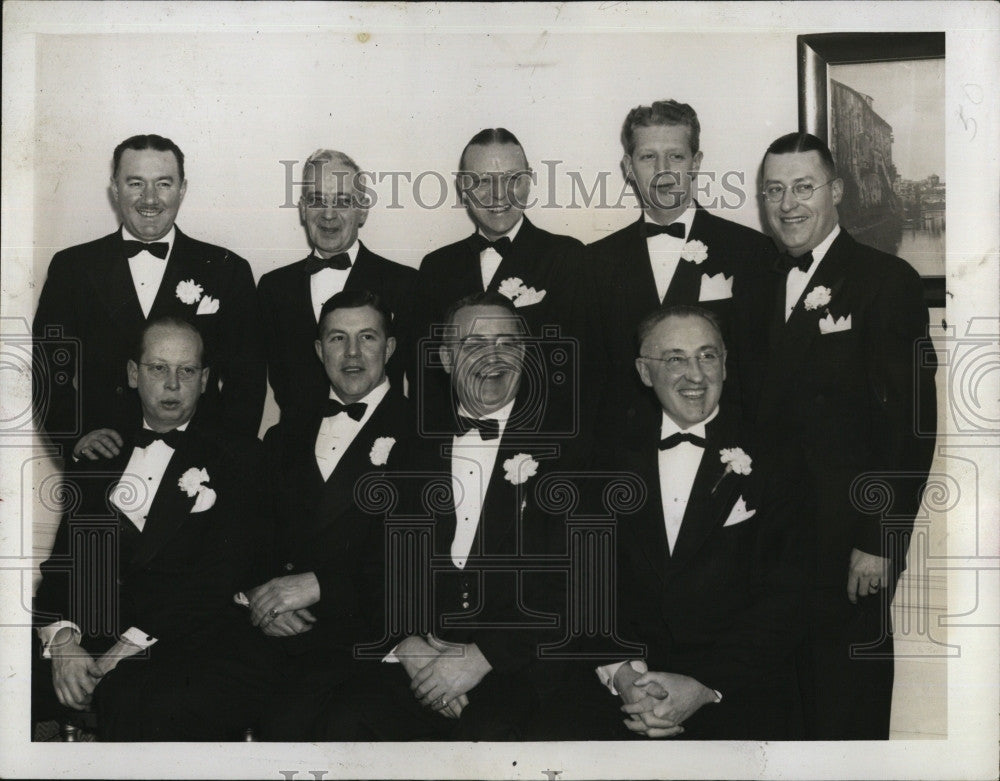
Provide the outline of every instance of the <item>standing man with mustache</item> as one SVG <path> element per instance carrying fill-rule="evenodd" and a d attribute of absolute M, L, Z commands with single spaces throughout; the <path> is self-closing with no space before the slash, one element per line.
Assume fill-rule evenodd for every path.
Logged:
<path fill-rule="evenodd" d="M 124 440 L 115 423 L 124 419 L 129 429 L 139 424 L 139 401 L 130 388 L 125 370 L 131 344 L 148 321 L 168 314 L 195 324 L 214 359 L 214 370 L 198 409 L 199 416 L 240 434 L 258 434 L 266 389 L 266 375 L 254 281 L 248 262 L 228 250 L 190 238 L 174 224 L 187 189 L 183 153 L 172 140 L 153 134 L 129 137 L 114 149 L 110 190 L 122 220 L 120 229 L 100 239 L 58 252 L 51 261 L 34 320 L 36 376 L 43 378 L 44 392 L 36 394 L 36 416 L 53 441 L 62 446 L 64 458 L 96 460 L 118 456 Z M 66 341 L 76 342 L 66 350 Z"/>
<path fill-rule="evenodd" d="M 405 329 L 416 271 L 373 253 L 358 238 L 359 229 L 366 223 L 370 203 L 359 166 L 343 152 L 320 148 L 304 163 L 302 189 L 298 211 L 312 250 L 309 257 L 261 276 L 259 287 L 270 383 L 282 415 L 296 408 L 308 413 L 322 404 L 328 393 L 329 379 L 312 346 L 321 309 L 329 298 L 344 290 L 368 290 L 378 294 L 393 316 L 395 338 L 399 346 L 387 372 L 401 393 L 409 350 Z"/>
<path fill-rule="evenodd" d="M 511 300 L 533 336 L 541 336 L 544 326 L 560 326 L 562 336 L 578 337 L 585 318 L 580 294 L 583 243 L 568 236 L 553 234 L 534 225 L 524 214 L 531 197 L 532 171 L 519 140 L 505 128 L 482 129 L 469 140 L 460 157 L 456 188 L 476 231 L 472 235 L 431 252 L 421 262 L 417 296 L 416 339 L 427 338 L 432 324 L 440 323 L 449 305 L 461 297 L 489 291 L 498 292 Z M 442 371 L 427 371 L 424 366 L 418 410 L 425 428 L 440 432 L 450 426 L 450 421 L 441 422 L 435 415 L 448 407 L 448 379 Z M 575 409 L 572 394 L 579 391 L 571 376 L 562 388 L 553 386 L 550 390 L 565 397 L 564 409 Z M 415 360 L 428 364 L 435 356 L 424 354 Z M 566 427 L 579 426 L 579 419 L 563 421 Z"/>
<path fill-rule="evenodd" d="M 701 168 L 700 123 L 692 106 L 668 99 L 630 110 L 621 130 L 623 175 L 632 185 L 643 211 L 638 221 L 588 246 L 590 293 L 600 317 L 604 342 L 600 366 L 588 365 L 594 386 L 604 388 L 599 417 L 602 439 L 615 439 L 623 435 L 639 439 L 655 434 L 660 409 L 654 394 L 640 383 L 633 366 L 635 329 L 642 318 L 659 305 L 697 305 L 716 315 L 728 344 L 732 344 L 725 404 L 737 413 L 741 406 L 741 375 L 735 370 L 738 346 L 729 336 L 735 331 L 758 331 L 765 314 L 756 294 L 775 251 L 770 241 L 759 232 L 712 214 L 694 199 L 695 178 Z"/>

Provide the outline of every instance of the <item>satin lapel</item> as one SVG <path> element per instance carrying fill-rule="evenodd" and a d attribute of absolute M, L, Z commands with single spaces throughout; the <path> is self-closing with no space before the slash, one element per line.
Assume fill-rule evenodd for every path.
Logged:
<path fill-rule="evenodd" d="M 700 297 L 701 278 L 705 263 L 699 264 L 681 259 L 678 264 L 663 301 L 664 305 L 696 305 Z M 706 212 L 696 204 L 696 210 L 690 231 L 685 241 L 700 240 L 709 247 L 709 263 L 711 260 L 711 244 L 710 237 L 707 232 L 709 218 Z"/>
<path fill-rule="evenodd" d="M 382 288 L 381 281 L 375 270 L 370 254 L 364 244 L 359 241 L 359 248 L 357 256 L 345 283 L 344 290 L 378 290 Z"/>
<path fill-rule="evenodd" d="M 180 478 L 188 468 L 207 468 L 207 463 L 203 460 L 199 460 L 191 448 L 193 434 L 190 434 L 172 456 L 167 466 L 143 528 L 131 565 L 139 567 L 150 561 L 177 530 L 187 519 L 196 501 L 196 497 L 189 497 L 178 485 Z M 210 471 L 208 485 L 213 488 Z"/>
<path fill-rule="evenodd" d="M 150 311 L 151 318 L 177 311 L 178 306 L 194 306 L 183 304 L 176 296 L 177 284 L 183 280 L 192 280 L 196 283 L 203 284 L 205 280 L 200 278 L 199 269 L 192 265 L 192 248 L 190 240 L 175 225 L 175 237 L 160 286 Z M 204 290 L 206 295 L 218 295 L 217 291 Z"/>
<path fill-rule="evenodd" d="M 621 285 L 622 293 L 621 299 L 628 316 L 623 322 L 629 322 L 635 320 L 634 312 L 640 310 L 644 312 L 649 311 L 660 304 L 643 227 L 643 220 L 641 216 L 630 228 L 623 238 L 624 247 L 619 259 L 614 260 L 618 270 L 611 283 Z"/>
<path fill-rule="evenodd" d="M 475 233 L 459 244 L 456 256 L 458 263 L 458 272 L 455 276 L 454 283 L 458 289 L 480 292 L 484 291 L 482 279 L 480 257 L 473 240 Z M 495 273 L 490 285 L 494 288 L 498 285 L 499 274 Z"/>
<path fill-rule="evenodd" d="M 489 482 L 472 550 L 472 555 L 496 555 L 504 552 L 513 553 L 514 545 L 506 545 L 507 540 L 514 535 L 517 521 L 521 513 L 521 500 L 528 495 L 527 485 L 515 486 L 505 478 L 504 462 L 519 452 L 526 452 L 524 445 L 505 445 L 501 440 L 496 460 Z M 506 431 L 502 440 L 507 436 Z"/>
<path fill-rule="evenodd" d="M 292 281 L 292 285 L 289 291 L 292 298 L 284 304 L 294 316 L 294 328 L 298 338 L 311 347 L 312 343 L 316 338 L 317 323 L 312 301 L 311 280 L 311 275 L 307 272 L 303 263 Z"/>
<path fill-rule="evenodd" d="M 125 257 L 120 233 L 114 233 L 105 238 L 101 246 L 101 255 L 89 261 L 88 273 L 95 289 L 110 318 L 124 329 L 140 328 L 144 318 L 128 263 Z"/>
<path fill-rule="evenodd" d="M 502 260 L 490 283 L 491 288 L 497 287 L 504 279 L 519 277 L 526 286 L 544 289 L 542 281 L 545 277 L 543 265 L 549 263 L 549 258 L 541 257 L 538 251 L 539 231 L 525 216 L 523 222 L 507 254 Z"/>
<path fill-rule="evenodd" d="M 421 442 L 420 449 L 420 458 L 415 462 L 420 470 L 427 469 L 435 475 L 435 480 L 440 479 L 446 485 L 447 501 L 439 501 L 435 503 L 437 507 L 445 507 L 446 509 L 434 513 L 435 526 L 434 530 L 433 547 L 435 555 L 449 555 L 451 543 L 454 538 L 457 526 L 457 520 L 455 506 L 455 498 L 452 486 L 451 469 L 452 440 L 448 438 L 430 438 Z M 423 494 L 424 485 L 417 486 L 422 493 L 417 502 L 421 508 L 426 506 L 426 498 Z"/>
<path fill-rule="evenodd" d="M 671 556 L 668 544 L 662 508 L 662 497 L 659 478 L 658 450 L 653 448 L 642 451 L 630 451 L 627 456 L 630 470 L 639 476 L 646 488 L 647 496 L 645 506 L 633 515 L 626 516 L 618 521 L 618 545 L 631 545 L 641 551 L 652 571 L 663 584 L 669 569 Z"/>

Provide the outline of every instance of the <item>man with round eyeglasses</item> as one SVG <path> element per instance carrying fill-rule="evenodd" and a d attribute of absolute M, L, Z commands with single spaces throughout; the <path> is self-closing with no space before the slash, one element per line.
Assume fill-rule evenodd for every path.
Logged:
<path fill-rule="evenodd" d="M 928 313 L 919 276 L 905 261 L 856 242 L 837 222 L 844 186 L 827 145 L 808 133 L 792 133 L 775 140 L 765 153 L 762 170 L 762 203 L 770 231 L 785 251 L 772 275 L 770 331 L 759 343 L 749 370 L 762 369 L 754 415 L 759 432 L 777 446 L 786 462 L 804 464 L 815 488 L 817 504 L 814 518 L 816 586 L 812 594 L 810 635 L 799 659 L 807 737 L 814 739 L 887 739 L 894 677 L 890 603 L 905 562 L 910 533 L 933 456 L 936 419 L 935 354 L 928 337 Z M 886 508 L 870 508 L 858 499 L 870 483 L 887 492 Z"/>

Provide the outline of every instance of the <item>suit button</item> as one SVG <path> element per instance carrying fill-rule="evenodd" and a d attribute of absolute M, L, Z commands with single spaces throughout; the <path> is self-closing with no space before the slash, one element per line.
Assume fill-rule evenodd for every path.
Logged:
<path fill-rule="evenodd" d="M 294 564 L 290 562 L 289 562 L 284 565 L 284 569 L 289 572 L 293 570 L 294 568 Z"/>
<path fill-rule="evenodd" d="M 114 392 L 118 395 L 122 395 L 124 392 L 124 390 L 122 386 L 117 386 Z"/>
<path fill-rule="evenodd" d="M 463 609 L 467 609 L 470 607 L 470 603 L 467 601 L 463 601 L 461 605 Z"/>
<path fill-rule="evenodd" d="M 467 591 L 466 591 L 462 593 L 461 596 L 464 599 L 468 599 L 470 595 L 471 594 Z"/>

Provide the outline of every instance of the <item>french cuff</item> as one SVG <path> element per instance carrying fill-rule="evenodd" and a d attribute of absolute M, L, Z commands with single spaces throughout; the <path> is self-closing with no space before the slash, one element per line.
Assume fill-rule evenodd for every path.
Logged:
<path fill-rule="evenodd" d="M 716 702 L 716 704 L 722 701 L 723 697 L 722 693 L 717 690 L 712 689 L 716 697 L 715 704 Z"/>
<path fill-rule="evenodd" d="M 644 674 L 648 672 L 648 668 L 645 662 L 641 660 L 627 660 L 595 668 L 595 672 L 603 685 L 606 686 L 613 695 L 617 696 L 620 695 L 614 685 L 614 678 L 619 669 L 625 664 L 630 664 L 633 669 L 640 674 Z"/>
<path fill-rule="evenodd" d="M 381 663 L 400 663 L 400 660 L 396 654 L 397 645 L 387 654 L 382 658 Z"/>
<path fill-rule="evenodd" d="M 47 626 L 41 627 L 36 630 L 39 638 L 42 644 L 42 656 L 47 659 L 51 658 L 51 645 L 57 633 L 63 628 L 69 627 L 73 630 L 74 640 L 78 645 L 81 642 L 82 634 L 78 626 L 72 622 L 63 620 L 55 622 Z"/>
<path fill-rule="evenodd" d="M 138 647 L 144 649 L 157 642 L 157 638 L 148 635 L 136 627 L 131 627 L 121 634 L 121 639 Z"/>

